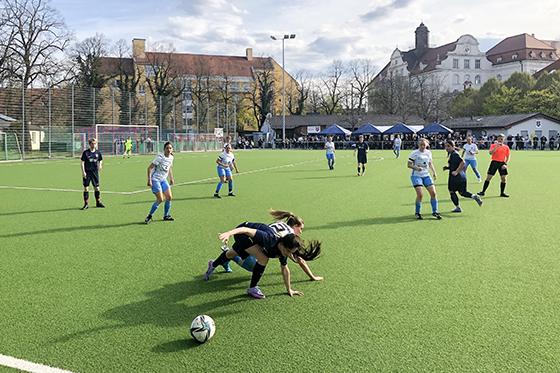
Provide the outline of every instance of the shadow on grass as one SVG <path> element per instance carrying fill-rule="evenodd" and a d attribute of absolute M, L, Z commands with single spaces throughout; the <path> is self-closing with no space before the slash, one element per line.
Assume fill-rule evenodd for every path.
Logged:
<path fill-rule="evenodd" d="M 145 325 L 153 325 L 165 328 L 182 326 L 187 330 L 193 318 L 200 314 L 207 314 L 216 320 L 232 314 L 241 312 L 238 303 L 252 300 L 244 292 L 228 298 L 219 298 L 204 302 L 200 302 L 195 299 L 198 295 L 207 295 L 211 293 L 217 293 L 229 289 L 245 288 L 248 280 L 247 276 L 215 278 L 207 282 L 203 281 L 202 276 L 197 276 L 191 280 L 165 285 L 160 288 L 145 293 L 146 299 L 139 301 L 121 305 L 103 312 L 100 317 L 114 323 L 71 333 L 55 339 L 54 343 L 64 343 L 79 338 L 89 337 L 103 332 Z M 151 351 L 160 352 L 174 352 L 198 346 L 198 344 L 185 339 L 166 343 L 154 347 Z M 238 285 L 243 282 L 243 286 Z"/>
<path fill-rule="evenodd" d="M 376 217 L 347 221 L 333 222 L 326 224 L 318 226 L 306 227 L 306 230 L 337 229 L 340 228 L 360 226 L 377 225 L 384 225 L 404 223 L 409 223 L 416 220 L 415 219 L 414 215 L 406 215 L 402 216 L 398 216 Z"/>
<path fill-rule="evenodd" d="M 194 348 L 203 345 L 192 339 L 179 339 L 179 340 L 163 343 L 152 348 L 151 352 L 162 353 L 168 353 L 179 352 L 187 349 Z"/>
<path fill-rule="evenodd" d="M 112 229 L 125 227 L 129 226 L 140 225 L 146 225 L 141 221 L 136 222 L 132 222 L 119 224 L 107 224 L 93 225 L 70 227 L 65 227 L 45 229 L 40 230 L 23 232 L 4 234 L 0 235 L 0 238 L 8 238 L 25 236 L 46 234 L 61 233 L 80 231 L 98 230 L 107 229 Z"/>
<path fill-rule="evenodd" d="M 325 176 L 309 177 L 304 177 L 294 178 L 294 180 L 321 180 L 328 179 L 343 178 L 348 179 L 356 177 L 357 178 L 358 176 L 356 175 L 352 175 L 348 174 L 344 175 L 331 175 L 333 174 Z"/>
<path fill-rule="evenodd" d="M 0 213 L 0 216 L 10 216 L 21 215 L 30 214 L 49 213 L 54 212 L 75 211 L 79 211 L 82 209 L 79 207 L 75 207 L 71 208 L 64 208 L 45 210 L 39 210 L 23 211 L 19 211 L 4 213 Z"/>
<path fill-rule="evenodd" d="M 214 199 L 214 197 L 212 196 L 203 196 L 195 197 L 197 196 L 193 197 L 189 197 L 179 198 L 174 197 L 172 201 L 178 201 L 197 200 L 207 200 Z M 131 201 L 122 203 L 122 205 L 129 205 L 144 204 L 150 206 L 154 203 L 155 199 L 149 199 L 151 200 L 135 201 Z"/>
<path fill-rule="evenodd" d="M 486 196 L 481 198 L 484 201 L 490 199 L 494 199 L 503 198 L 499 196 Z M 404 203 L 406 204 L 401 204 L 401 206 L 415 206 L 415 203 Z M 460 202 L 462 202 L 464 201 L 468 203 L 469 199 L 467 198 L 460 197 Z M 423 202 L 423 204 L 427 204 L 429 207 L 429 197 L 428 200 Z M 476 206 L 476 204 L 473 200 L 472 204 Z M 440 204 L 442 201 L 443 200 L 439 200 Z"/>

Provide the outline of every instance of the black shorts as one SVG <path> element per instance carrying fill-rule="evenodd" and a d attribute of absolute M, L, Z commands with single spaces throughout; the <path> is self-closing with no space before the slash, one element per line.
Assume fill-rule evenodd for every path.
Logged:
<path fill-rule="evenodd" d="M 358 163 L 363 164 L 367 164 L 367 155 L 358 155 L 357 160 Z"/>
<path fill-rule="evenodd" d="M 448 190 L 451 192 L 456 192 L 465 193 L 467 190 L 467 182 L 466 178 L 458 177 L 450 177 L 448 181 Z"/>
<path fill-rule="evenodd" d="M 99 187 L 99 176 L 98 171 L 86 171 L 86 176 L 83 180 L 83 185 L 84 187 L 88 187 L 90 183 L 95 187 Z"/>
<path fill-rule="evenodd" d="M 243 259 L 247 259 L 246 258 L 251 255 L 247 253 L 246 250 L 255 245 L 251 237 L 244 234 L 238 234 L 234 236 L 234 243 L 231 248 Z M 245 227 L 245 222 L 237 226 L 239 227 Z"/>
<path fill-rule="evenodd" d="M 509 175 L 508 174 L 507 166 L 505 169 L 502 169 L 502 166 L 505 165 L 505 162 L 501 162 L 492 160 L 491 162 L 487 173 L 490 175 L 495 175 L 497 170 L 501 176 Z"/>

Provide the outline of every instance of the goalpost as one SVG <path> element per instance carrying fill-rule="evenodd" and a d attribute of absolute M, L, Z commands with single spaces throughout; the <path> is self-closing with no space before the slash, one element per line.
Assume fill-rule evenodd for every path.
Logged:
<path fill-rule="evenodd" d="M 0 157 L 0 161 L 4 160 L 5 161 L 22 160 L 22 154 L 20 145 L 19 140 L 16 133 L 6 132 L 0 131 L 0 154 L 4 154 Z"/>
<path fill-rule="evenodd" d="M 100 151 L 107 154 L 122 155 L 124 152 L 124 142 L 130 138 L 132 142 L 132 152 L 136 154 L 147 154 L 159 151 L 160 135 L 159 127 L 151 125 L 125 125 L 103 124 L 95 124 L 95 136 L 98 142 L 98 147 Z"/>

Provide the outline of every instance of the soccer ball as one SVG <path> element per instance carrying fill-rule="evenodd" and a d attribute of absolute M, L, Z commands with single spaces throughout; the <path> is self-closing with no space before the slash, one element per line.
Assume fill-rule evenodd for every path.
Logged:
<path fill-rule="evenodd" d="M 215 323 L 213 319 L 209 316 L 205 315 L 199 315 L 192 321 L 190 329 L 190 334 L 197 342 L 202 343 L 206 342 L 214 336 L 215 330 Z"/>

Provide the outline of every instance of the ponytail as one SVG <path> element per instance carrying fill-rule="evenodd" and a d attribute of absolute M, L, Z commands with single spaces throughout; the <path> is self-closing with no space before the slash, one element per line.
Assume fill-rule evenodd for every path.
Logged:
<path fill-rule="evenodd" d="M 287 211 L 270 209 L 269 212 L 272 217 L 276 220 L 285 220 L 288 225 L 292 227 L 295 226 L 300 226 L 304 224 L 304 220 L 291 212 Z"/>
<path fill-rule="evenodd" d="M 294 253 L 294 255 L 306 261 L 310 261 L 315 259 L 320 256 L 321 252 L 321 241 L 312 240 L 302 246 L 299 250 Z"/>

